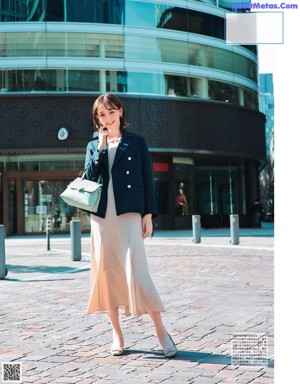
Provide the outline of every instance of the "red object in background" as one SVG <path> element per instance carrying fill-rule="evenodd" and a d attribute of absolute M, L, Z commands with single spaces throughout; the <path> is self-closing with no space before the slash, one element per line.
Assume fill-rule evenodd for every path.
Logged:
<path fill-rule="evenodd" d="M 156 172 L 169 172 L 170 170 L 169 163 L 163 162 L 153 162 L 153 171 Z"/>

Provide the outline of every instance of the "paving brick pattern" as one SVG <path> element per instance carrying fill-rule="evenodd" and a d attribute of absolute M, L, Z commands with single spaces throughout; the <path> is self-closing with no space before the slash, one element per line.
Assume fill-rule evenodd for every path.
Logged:
<path fill-rule="evenodd" d="M 219 383 L 241 383 L 266 384 L 274 382 L 273 285 L 273 238 L 244 237 L 239 246 L 231 246 L 227 238 L 206 238 L 199 244 L 193 244 L 192 238 L 155 238 L 146 240 L 149 267 L 158 290 L 167 309 L 163 316 L 166 325 L 178 347 L 178 355 L 170 360 L 163 356 L 148 316 L 136 317 L 121 317 L 126 346 L 126 353 L 120 357 L 114 357 L 109 354 L 111 339 L 110 327 L 105 315 L 85 315 L 89 293 L 89 237 L 82 238 L 82 261 L 72 261 L 69 238 L 58 237 L 51 240 L 51 251 L 46 251 L 46 239 L 10 238 L 6 240 L 6 261 L 9 272 L 5 280 L 0 281 L 0 362 L 22 362 L 23 383 L 72 383 L 89 384 L 96 383 L 109 384 L 126 382 L 134 384 L 153 383 L 175 384 L 190 383 L 214 384 Z M 231 364 L 231 341 L 234 334 L 240 332 L 262 332 L 268 334 L 268 366 L 245 365 L 235 366 Z"/>

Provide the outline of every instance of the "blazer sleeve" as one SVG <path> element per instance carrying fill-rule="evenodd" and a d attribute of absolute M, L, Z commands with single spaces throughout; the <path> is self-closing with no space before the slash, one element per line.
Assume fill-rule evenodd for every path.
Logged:
<path fill-rule="evenodd" d="M 142 169 L 144 188 L 144 194 L 145 194 L 144 198 L 145 204 L 144 211 L 144 215 L 151 213 L 153 218 L 157 217 L 158 215 L 157 205 L 155 195 L 153 176 L 150 157 L 148 148 L 144 138 L 141 136 L 141 149 Z"/>
<path fill-rule="evenodd" d="M 101 165 L 103 161 L 104 156 L 106 152 L 106 148 L 99 152 L 97 148 L 98 146 L 98 142 L 99 141 L 95 140 L 89 143 L 88 144 L 86 149 L 85 166 L 85 178 L 89 180 L 96 181 L 98 181 L 100 175 L 101 169 Z"/>

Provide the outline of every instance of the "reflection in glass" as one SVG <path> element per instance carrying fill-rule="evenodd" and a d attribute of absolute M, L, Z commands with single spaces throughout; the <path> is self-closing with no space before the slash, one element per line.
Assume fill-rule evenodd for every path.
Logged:
<path fill-rule="evenodd" d="M 188 94 L 187 90 L 188 86 L 187 84 L 188 78 L 180 76 L 169 75 L 165 75 L 167 91 L 168 96 L 187 96 Z"/>
<path fill-rule="evenodd" d="M 175 75 L 171 74 L 142 72 L 132 72 L 109 70 L 49 70 L 37 69 L 35 70 L 4 70 L 0 71 L 0 88 L 2 92 L 45 92 L 49 91 L 54 92 L 125 92 L 143 94 L 149 94 L 162 95 L 174 97 L 193 97 L 197 98 L 215 100 L 236 105 L 240 105 L 253 109 L 258 109 L 258 104 L 257 93 L 251 90 L 219 81 L 209 80 L 205 77 L 201 78 Z"/>
<path fill-rule="evenodd" d="M 187 41 L 183 41 L 153 37 L 126 34 L 126 36 L 120 35 L 110 35 L 90 33 L 86 33 L 29 32 L 27 33 L 5 33 L 5 39 L 0 40 L 0 55 L 6 57 L 43 57 L 47 56 L 62 57 L 94 57 L 133 60 L 137 61 L 141 60 L 147 62 L 164 62 L 178 64 L 190 65 L 215 69 L 237 74 L 247 78 L 257 83 L 257 64 L 251 60 L 241 55 L 228 50 L 197 43 L 190 43 Z"/>
<path fill-rule="evenodd" d="M 125 3 L 125 15 L 124 24 L 129 26 L 144 27 L 149 27 L 154 28 L 155 26 L 156 11 L 156 7 L 160 7 L 152 3 L 143 2 L 132 0 L 127 0 Z"/>
<path fill-rule="evenodd" d="M 209 80 L 209 98 L 213 100 L 222 101 L 222 102 L 234 104 L 239 105 L 239 100 L 238 87 L 218 81 Z"/>
<path fill-rule="evenodd" d="M 121 24 L 123 18 L 124 0 L 111 0 L 107 1 L 91 0 L 27 0 L 25 8 L 25 1 L 9 2 L 17 5 L 23 2 L 24 6 L 18 13 L 18 19 L 12 20 L 13 15 L 15 12 L 13 5 L 6 5 L 6 18 L 4 14 L 5 3 L 2 7 L 1 20 L 4 21 L 49 21 L 62 22 L 66 21 L 71 22 L 109 23 L 112 24 Z"/>
<path fill-rule="evenodd" d="M 0 88 L 10 92 L 19 92 L 52 91 L 56 90 L 57 86 L 56 78 L 57 72 L 54 70 L 44 70 L 36 69 L 34 70 L 11 70 L 2 72 L 2 77 L 0 74 L 0 79 L 3 86 L 4 87 Z"/>
<path fill-rule="evenodd" d="M 100 80 L 99 72 L 98 72 L 91 70 L 69 70 L 68 73 L 68 90 L 71 91 L 94 91 L 96 92 L 100 90 L 99 82 Z"/>
<path fill-rule="evenodd" d="M 159 28 L 193 33 L 212 37 L 224 40 L 224 18 L 206 13 L 188 9 L 161 4 L 150 3 L 132 0 L 67 0 L 28 0 L 26 1 L 4 1 L 0 2 L 0 21 L 21 21 L 40 22 L 44 21 L 55 22 L 74 22 L 91 23 L 114 24 L 148 28 Z M 253 52 L 256 54 L 256 46 L 246 45 L 244 48 Z"/>
<path fill-rule="evenodd" d="M 70 182 L 70 180 L 25 180 L 23 183 L 23 196 L 25 228 L 24 229 L 25 233 L 43 233 L 46 231 L 47 219 L 50 218 L 51 228 L 51 232 L 70 232 L 70 221 L 74 218 L 81 220 L 81 229 L 84 231 L 88 230 L 90 225 L 88 214 L 66 204 L 59 196 Z"/>

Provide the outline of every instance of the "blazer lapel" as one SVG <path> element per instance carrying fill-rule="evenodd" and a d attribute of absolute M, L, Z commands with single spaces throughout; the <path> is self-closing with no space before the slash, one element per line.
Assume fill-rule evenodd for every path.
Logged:
<path fill-rule="evenodd" d="M 132 141 L 132 137 L 131 137 L 130 133 L 126 132 L 123 132 L 122 137 L 117 149 L 113 165 L 113 168 L 116 164 L 121 158 L 129 146 Z"/>

